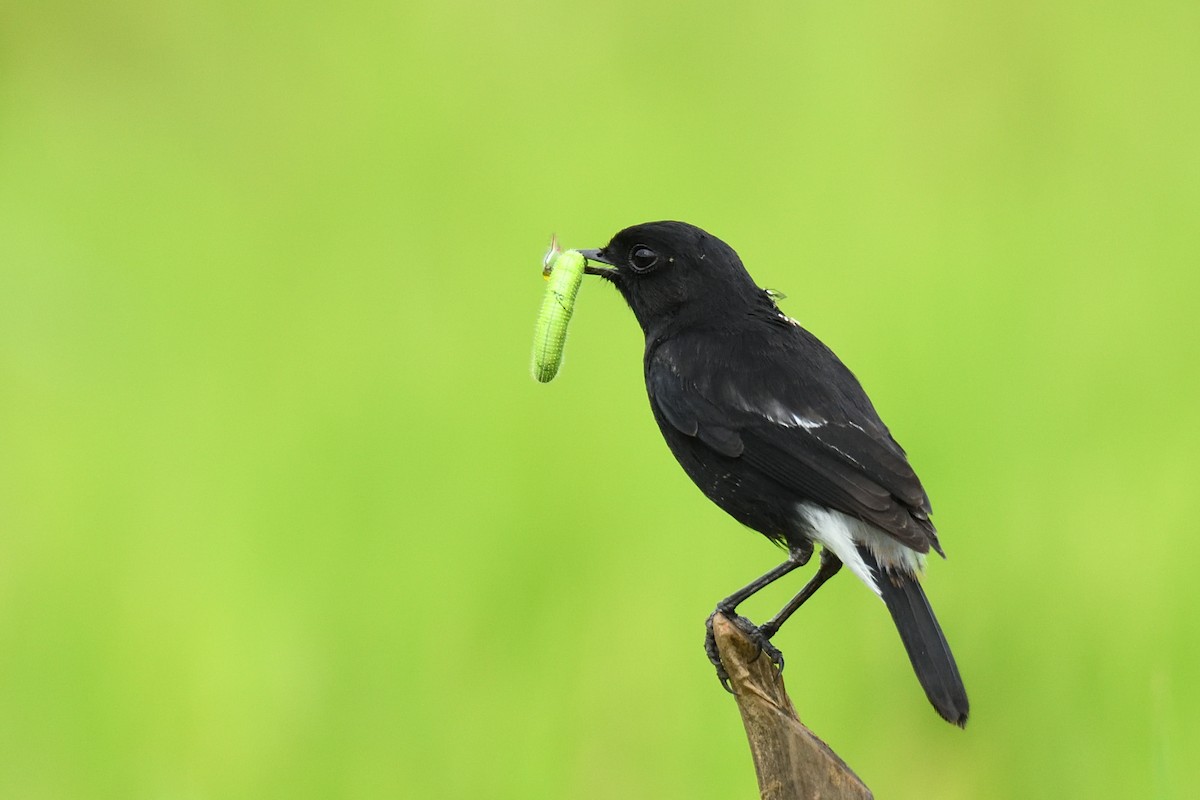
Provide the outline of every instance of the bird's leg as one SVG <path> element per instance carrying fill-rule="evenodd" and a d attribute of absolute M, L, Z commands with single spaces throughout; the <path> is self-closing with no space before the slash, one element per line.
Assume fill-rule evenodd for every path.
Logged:
<path fill-rule="evenodd" d="M 796 596 L 779 612 L 770 620 L 758 629 L 762 636 L 768 640 L 776 633 L 781 625 L 813 595 L 821 586 L 838 572 L 842 566 L 842 562 L 827 548 L 822 548 L 820 564 L 817 572 Z"/>
<path fill-rule="evenodd" d="M 716 667 L 717 675 L 724 688 L 729 692 L 728 675 L 720 659 L 713 629 L 713 618 L 718 614 L 724 615 L 740 630 L 758 644 L 761 652 L 766 652 L 768 656 L 780 670 L 783 665 L 783 654 L 770 643 L 768 636 L 763 636 L 759 628 L 749 620 L 736 614 L 736 606 L 768 585 L 807 563 L 812 554 L 812 544 L 806 542 L 805 546 L 793 548 L 787 560 L 718 603 L 715 610 L 706 621 L 705 651 L 710 661 Z"/>

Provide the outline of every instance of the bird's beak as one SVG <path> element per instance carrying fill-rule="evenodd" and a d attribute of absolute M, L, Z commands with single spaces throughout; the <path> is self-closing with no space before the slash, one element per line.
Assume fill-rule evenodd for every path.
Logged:
<path fill-rule="evenodd" d="M 584 256 L 587 262 L 584 269 L 584 273 L 595 275 L 602 275 L 616 273 L 616 267 L 602 254 L 602 250 L 592 249 L 578 250 Z"/>

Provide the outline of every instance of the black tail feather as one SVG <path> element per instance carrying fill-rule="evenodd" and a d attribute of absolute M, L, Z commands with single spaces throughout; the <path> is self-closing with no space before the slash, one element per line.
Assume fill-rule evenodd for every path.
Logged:
<path fill-rule="evenodd" d="M 968 699 L 953 656 L 918 580 L 906 574 L 881 569 L 873 555 L 866 547 L 860 546 L 858 550 L 875 575 L 884 600 L 892 616 L 918 679 L 933 706 L 944 719 L 961 727 L 965 726 L 969 710 Z"/>

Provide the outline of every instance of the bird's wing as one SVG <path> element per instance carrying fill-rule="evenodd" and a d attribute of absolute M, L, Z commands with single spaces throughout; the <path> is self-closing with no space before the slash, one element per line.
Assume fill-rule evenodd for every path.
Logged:
<path fill-rule="evenodd" d="M 811 338 L 821 349 L 758 348 L 753 365 L 728 363 L 710 353 L 689 352 L 687 342 L 668 342 L 657 348 L 646 363 L 646 379 L 651 401 L 673 427 L 725 456 L 736 457 L 796 493 L 798 501 L 808 500 L 869 522 L 908 546 L 925 553 L 931 545 L 940 553 L 928 498 L 904 453 L 878 417 L 856 379 L 822 344 Z"/>

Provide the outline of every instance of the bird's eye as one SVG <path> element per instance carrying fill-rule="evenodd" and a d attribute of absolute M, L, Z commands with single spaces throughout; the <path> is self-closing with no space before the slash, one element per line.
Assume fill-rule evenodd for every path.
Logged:
<path fill-rule="evenodd" d="M 658 260 L 658 253 L 643 245 L 636 245 L 632 250 L 630 254 L 630 262 L 634 270 L 638 272 L 645 272 L 654 266 Z"/>

